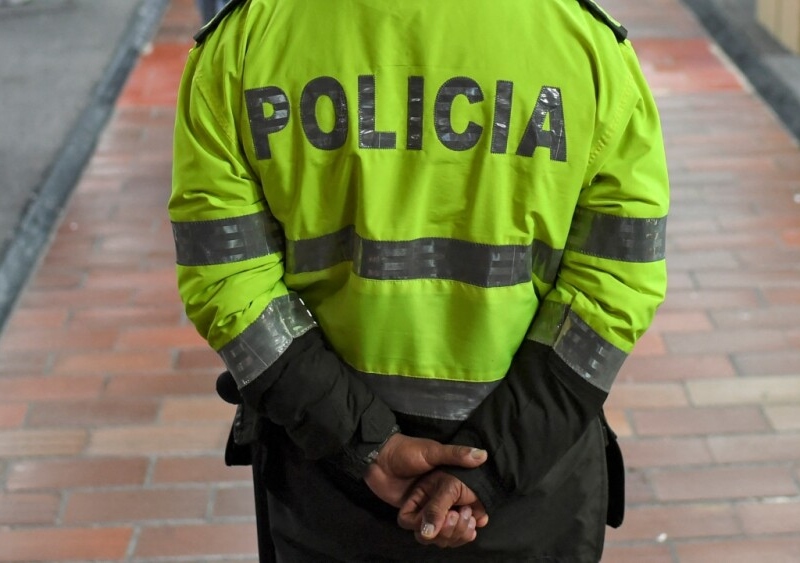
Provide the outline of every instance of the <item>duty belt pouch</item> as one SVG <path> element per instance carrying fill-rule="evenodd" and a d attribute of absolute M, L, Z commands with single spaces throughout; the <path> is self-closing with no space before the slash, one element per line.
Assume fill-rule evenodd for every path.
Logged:
<path fill-rule="evenodd" d="M 625 503 L 625 472 L 623 456 L 617 440 L 617 436 L 610 427 L 606 419 L 605 414 L 601 412 L 601 421 L 603 426 L 605 438 L 605 449 L 607 472 L 609 483 L 607 517 L 606 524 L 614 528 L 620 527 L 624 519 Z"/>

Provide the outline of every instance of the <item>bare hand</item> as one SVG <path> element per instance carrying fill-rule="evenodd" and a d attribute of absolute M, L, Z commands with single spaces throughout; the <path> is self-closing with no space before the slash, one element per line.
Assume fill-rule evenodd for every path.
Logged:
<path fill-rule="evenodd" d="M 401 434 L 394 434 L 381 449 L 376 461 L 369 466 L 364 476 L 364 480 L 374 494 L 390 505 L 399 508 L 403 502 L 410 488 L 420 476 L 427 474 L 439 466 L 444 465 L 472 468 L 479 466 L 487 460 L 487 452 L 466 446 L 444 445 L 434 440 L 411 437 Z"/>
<path fill-rule="evenodd" d="M 432 544 L 441 547 L 457 547 L 473 541 L 477 536 L 476 529 L 488 525 L 488 516 L 483 505 L 472 490 L 457 478 L 441 470 L 436 470 L 419 480 L 413 488 L 398 514 L 398 523 L 402 528 L 414 531 L 417 541 L 423 544 Z"/>

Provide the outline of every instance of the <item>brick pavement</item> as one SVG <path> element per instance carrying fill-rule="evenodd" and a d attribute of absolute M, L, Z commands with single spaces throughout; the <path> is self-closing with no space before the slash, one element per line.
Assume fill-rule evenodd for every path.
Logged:
<path fill-rule="evenodd" d="M 170 181 L 171 137 L 175 91 L 183 60 L 198 22 L 192 0 L 173 0 L 152 47 L 132 74 L 51 243 L 0 338 L 0 561 L 256 561 L 251 487 L 247 470 L 224 468 L 221 453 L 232 411 L 212 393 L 220 363 L 184 319 L 175 287 L 171 233 L 165 210 Z M 608 403 L 610 417 L 621 435 L 629 469 L 627 522 L 611 534 L 604 561 L 611 563 L 800 562 L 800 295 L 800 147 L 724 58 L 679 0 L 606 0 L 605 5 L 629 27 L 662 111 L 673 183 L 673 204 L 669 227 L 670 289 L 666 303 L 620 375 Z"/>

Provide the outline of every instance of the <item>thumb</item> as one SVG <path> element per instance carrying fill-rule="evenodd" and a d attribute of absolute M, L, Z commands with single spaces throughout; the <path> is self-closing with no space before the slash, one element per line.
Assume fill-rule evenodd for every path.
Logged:
<path fill-rule="evenodd" d="M 488 458 L 488 454 L 485 450 L 468 446 L 458 445 L 439 445 L 427 452 L 426 461 L 435 467 L 446 465 L 467 468 L 474 468 L 483 464 Z"/>

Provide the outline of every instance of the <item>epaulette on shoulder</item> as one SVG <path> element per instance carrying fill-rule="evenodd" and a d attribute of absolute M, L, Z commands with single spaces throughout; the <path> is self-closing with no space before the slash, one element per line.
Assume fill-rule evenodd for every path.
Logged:
<path fill-rule="evenodd" d="M 622 42 L 626 40 L 628 33 L 627 29 L 614 19 L 602 8 L 593 0 L 578 0 L 582 5 L 597 18 L 609 26 L 614 33 L 618 41 Z"/>
<path fill-rule="evenodd" d="M 197 44 L 201 44 L 219 25 L 221 21 L 237 7 L 245 2 L 247 0 L 229 0 L 210 21 L 208 21 L 193 37 Z"/>

